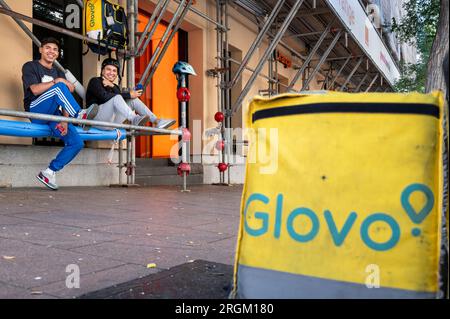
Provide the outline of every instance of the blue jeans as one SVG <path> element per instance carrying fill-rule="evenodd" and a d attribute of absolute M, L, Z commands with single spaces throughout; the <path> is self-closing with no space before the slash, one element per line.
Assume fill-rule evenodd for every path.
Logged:
<path fill-rule="evenodd" d="M 29 112 L 53 115 L 60 115 L 59 106 L 60 106 L 72 117 L 77 117 L 79 112 L 81 109 L 69 90 L 64 83 L 57 83 L 31 103 Z M 47 124 L 50 128 L 54 136 L 63 140 L 65 146 L 57 155 L 55 159 L 50 163 L 49 168 L 55 172 L 60 170 L 66 165 L 74 159 L 84 146 L 84 142 L 80 137 L 75 127 L 69 122 L 67 133 L 64 137 L 55 126 L 60 123 L 42 120 L 37 120 L 31 119 L 33 123 Z"/>

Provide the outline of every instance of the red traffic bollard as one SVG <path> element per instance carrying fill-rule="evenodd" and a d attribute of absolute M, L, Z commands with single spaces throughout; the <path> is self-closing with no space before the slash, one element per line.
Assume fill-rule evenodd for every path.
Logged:
<path fill-rule="evenodd" d="M 188 102 L 190 100 L 191 94 L 188 88 L 182 87 L 180 87 L 177 92 L 177 99 L 181 102 Z"/>
<path fill-rule="evenodd" d="M 182 140 L 185 142 L 189 142 L 191 139 L 191 135 L 190 131 L 186 128 L 182 128 Z"/>
<path fill-rule="evenodd" d="M 219 142 L 218 140 L 215 146 L 217 150 L 222 151 L 223 151 L 225 146 L 225 142 L 223 140 L 219 140 Z"/>
<path fill-rule="evenodd" d="M 224 118 L 225 118 L 223 113 L 222 112 L 218 112 L 216 113 L 215 114 L 214 119 L 218 122 L 223 122 Z"/>
<path fill-rule="evenodd" d="M 225 172 L 228 168 L 228 164 L 223 163 L 219 163 L 218 166 L 219 171 L 221 172 Z"/>
<path fill-rule="evenodd" d="M 177 169 L 177 172 L 179 176 L 183 176 L 183 172 L 186 172 L 186 175 L 190 175 L 189 174 L 191 170 L 191 168 L 189 164 L 190 163 L 180 163 Z"/>

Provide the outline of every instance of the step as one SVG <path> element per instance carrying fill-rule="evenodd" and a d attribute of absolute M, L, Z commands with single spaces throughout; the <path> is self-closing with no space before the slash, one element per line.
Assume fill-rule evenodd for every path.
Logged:
<path fill-rule="evenodd" d="M 150 186 L 171 185 L 183 185 L 183 178 L 177 175 L 161 175 L 159 176 L 137 176 L 135 181 L 137 185 L 144 186 Z M 203 175 L 189 175 L 187 178 L 187 185 L 199 185 L 203 184 Z"/>
<path fill-rule="evenodd" d="M 166 167 L 170 165 L 171 161 L 169 158 L 154 159 L 152 158 L 136 158 L 136 163 L 137 167 Z"/>
<path fill-rule="evenodd" d="M 137 163 L 136 170 L 136 176 L 150 176 L 173 175 L 177 175 L 177 166 L 162 166 L 158 167 L 146 166 L 141 166 Z M 191 168 L 191 173 L 192 175 L 203 174 L 203 165 L 201 164 L 190 164 Z"/>
<path fill-rule="evenodd" d="M 62 148 L 62 147 L 2 145 L 0 148 L 0 186 L 23 187 L 43 187 L 36 179 L 38 172 L 46 168 L 50 162 Z M 57 182 L 60 187 L 101 186 L 108 186 L 111 184 L 117 184 L 119 180 L 119 171 L 117 167 L 118 154 L 115 150 L 113 161 L 115 164 L 109 166 L 106 162 L 109 153 L 109 149 L 94 149 L 84 148 L 73 161 L 57 174 Z M 124 171 L 122 169 L 122 178 L 126 179 Z"/>

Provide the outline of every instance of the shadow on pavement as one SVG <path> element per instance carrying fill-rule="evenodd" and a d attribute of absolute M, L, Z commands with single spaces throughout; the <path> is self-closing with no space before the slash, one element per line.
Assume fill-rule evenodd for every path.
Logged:
<path fill-rule="evenodd" d="M 201 260 L 196 261 L 179 265 L 164 271 L 107 288 L 80 296 L 79 299 L 226 299 L 231 291 L 233 272 L 233 267 L 229 265 Z"/>

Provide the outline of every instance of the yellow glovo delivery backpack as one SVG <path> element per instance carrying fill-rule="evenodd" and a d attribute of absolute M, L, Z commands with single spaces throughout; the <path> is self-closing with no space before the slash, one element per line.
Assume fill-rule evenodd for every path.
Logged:
<path fill-rule="evenodd" d="M 444 118 L 444 100 L 441 93 L 424 94 L 368 93 L 355 94 L 328 92 L 320 94 L 285 94 L 269 99 L 257 97 L 249 104 L 248 125 L 253 136 L 249 147 L 241 208 L 241 218 L 236 257 L 233 296 L 239 298 L 440 298 L 446 290 L 442 269 L 448 266 L 448 205 L 447 178 L 448 142 L 444 142 L 445 123 Z"/>
<path fill-rule="evenodd" d="M 127 16 L 123 7 L 106 0 L 84 0 L 84 17 L 83 21 L 84 29 L 84 34 L 90 38 L 97 40 L 99 44 L 88 43 L 88 47 L 94 52 L 100 55 L 104 55 L 113 49 L 126 49 L 128 42 L 128 35 Z M 100 46 L 100 42 L 108 46 Z"/>

